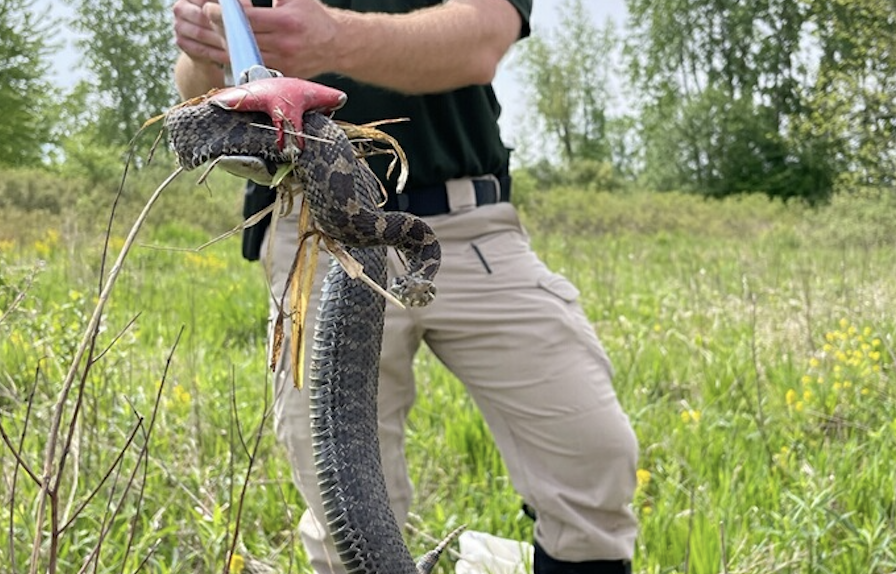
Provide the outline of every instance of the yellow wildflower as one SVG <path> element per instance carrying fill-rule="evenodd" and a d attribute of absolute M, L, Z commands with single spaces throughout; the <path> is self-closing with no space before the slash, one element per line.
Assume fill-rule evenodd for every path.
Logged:
<path fill-rule="evenodd" d="M 181 385 L 175 385 L 173 388 L 173 392 L 175 399 L 177 402 L 188 406 L 191 400 L 191 396 L 189 392 Z"/>
<path fill-rule="evenodd" d="M 811 376 L 807 374 L 803 375 L 801 379 L 801 384 L 806 385 L 810 384 L 813 380 Z"/>
<path fill-rule="evenodd" d="M 241 555 L 237 554 L 233 554 L 230 559 L 229 567 L 229 571 L 233 574 L 240 574 L 244 570 L 245 566 L 245 560 Z"/>
<path fill-rule="evenodd" d="M 786 405 L 791 406 L 796 402 L 797 394 L 794 389 L 789 389 L 785 395 Z"/>
<path fill-rule="evenodd" d="M 699 410 L 690 409 L 681 411 L 681 418 L 683 423 L 687 424 L 691 422 L 696 423 L 700 421 L 701 417 L 701 413 Z"/>
<path fill-rule="evenodd" d="M 52 247 L 48 244 L 42 240 L 37 240 L 33 246 L 35 252 L 41 257 L 46 257 L 51 253 Z"/>
<path fill-rule="evenodd" d="M 841 329 L 847 329 L 850 325 L 849 321 L 845 318 L 841 318 L 839 322 L 839 325 Z"/>
<path fill-rule="evenodd" d="M 807 389 L 808 390 L 804 390 L 803 397 L 805 401 L 810 401 L 813 395 L 811 391 Z"/>
<path fill-rule="evenodd" d="M 226 263 L 220 258 L 212 254 L 187 253 L 186 258 L 188 263 L 200 269 L 213 271 L 222 269 L 226 267 Z"/>
<path fill-rule="evenodd" d="M 803 401 L 797 401 L 794 406 L 795 410 L 798 412 L 802 412 L 804 408 L 804 404 Z"/>
<path fill-rule="evenodd" d="M 820 364 L 819 360 L 815 357 L 811 357 L 809 361 L 809 366 L 813 368 L 817 368 Z"/>
<path fill-rule="evenodd" d="M 16 347 L 20 347 L 24 345 L 24 339 L 20 332 L 14 330 L 10 335 L 8 340 L 12 345 Z"/>
<path fill-rule="evenodd" d="M 642 488 L 646 487 L 649 483 L 651 478 L 651 472 L 646 469 L 637 469 L 636 474 L 637 484 L 638 488 Z"/>
<path fill-rule="evenodd" d="M 108 245 L 110 250 L 114 252 L 119 252 L 123 247 L 125 243 L 125 239 L 120 236 L 112 236 L 109 240 Z"/>

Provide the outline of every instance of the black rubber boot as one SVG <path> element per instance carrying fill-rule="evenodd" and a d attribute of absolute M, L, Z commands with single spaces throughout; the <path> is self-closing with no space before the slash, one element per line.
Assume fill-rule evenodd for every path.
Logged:
<path fill-rule="evenodd" d="M 581 562 L 567 562 L 558 560 L 551 557 L 535 541 L 534 566 L 534 574 L 631 574 L 631 562 L 626 560 L 597 560 Z"/>

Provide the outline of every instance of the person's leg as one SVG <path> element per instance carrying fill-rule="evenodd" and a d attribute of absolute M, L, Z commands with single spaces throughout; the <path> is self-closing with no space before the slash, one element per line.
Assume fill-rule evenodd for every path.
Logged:
<path fill-rule="evenodd" d="M 274 425 L 277 439 L 285 448 L 293 473 L 293 478 L 307 505 L 299 524 L 299 531 L 312 567 L 318 574 L 340 574 L 345 572 L 326 527 L 312 454 L 307 383 L 307 361 L 311 355 L 309 346 L 306 356 L 306 387 L 301 390 L 295 389 L 289 355 L 290 325 L 287 319 L 284 324 L 283 349 L 274 374 Z M 412 494 L 404 453 L 404 430 L 406 417 L 414 399 L 412 359 L 421 338 L 411 323 L 411 315 L 387 305 L 386 333 L 381 360 L 378 404 L 380 425 L 379 434 L 384 472 L 393 510 L 399 523 L 404 524 L 408 513 Z M 272 288 L 271 325 L 279 313 L 277 304 L 285 288 L 298 242 L 297 220 L 294 214 L 280 220 L 275 231 L 270 261 L 266 261 L 271 230 L 262 248 L 261 257 L 267 269 Z M 330 258 L 322 252 L 313 295 L 308 307 L 310 311 L 317 310 L 320 286 Z M 309 340 L 313 331 L 313 312 L 306 326 Z"/>
<path fill-rule="evenodd" d="M 536 514 L 536 574 L 624 572 L 633 553 L 637 527 L 630 505 L 636 484 L 637 440 L 612 388 L 610 361 L 577 300 L 578 292 L 565 278 L 550 272 L 531 250 L 511 205 L 505 204 L 479 208 L 469 213 L 436 218 L 431 221 L 442 244 L 443 264 L 437 279 L 439 295 L 426 314 L 427 343 L 441 360 L 465 383 L 490 427 L 517 490 Z"/>

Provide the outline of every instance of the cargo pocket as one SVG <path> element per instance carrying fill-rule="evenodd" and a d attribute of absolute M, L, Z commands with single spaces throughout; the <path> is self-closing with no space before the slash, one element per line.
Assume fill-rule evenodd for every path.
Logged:
<path fill-rule="evenodd" d="M 570 281 L 560 274 L 554 273 L 548 273 L 538 279 L 538 287 L 548 292 L 562 300 L 568 303 L 572 303 L 578 299 L 580 292 Z"/>

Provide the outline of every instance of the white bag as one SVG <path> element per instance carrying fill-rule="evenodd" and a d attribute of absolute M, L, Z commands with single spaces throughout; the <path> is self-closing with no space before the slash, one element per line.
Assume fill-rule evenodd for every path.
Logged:
<path fill-rule="evenodd" d="M 458 538 L 461 557 L 456 563 L 456 574 L 529 574 L 532 570 L 532 565 L 534 557 L 534 548 L 530 543 L 502 538 L 484 532 L 470 531 L 464 531 Z"/>

